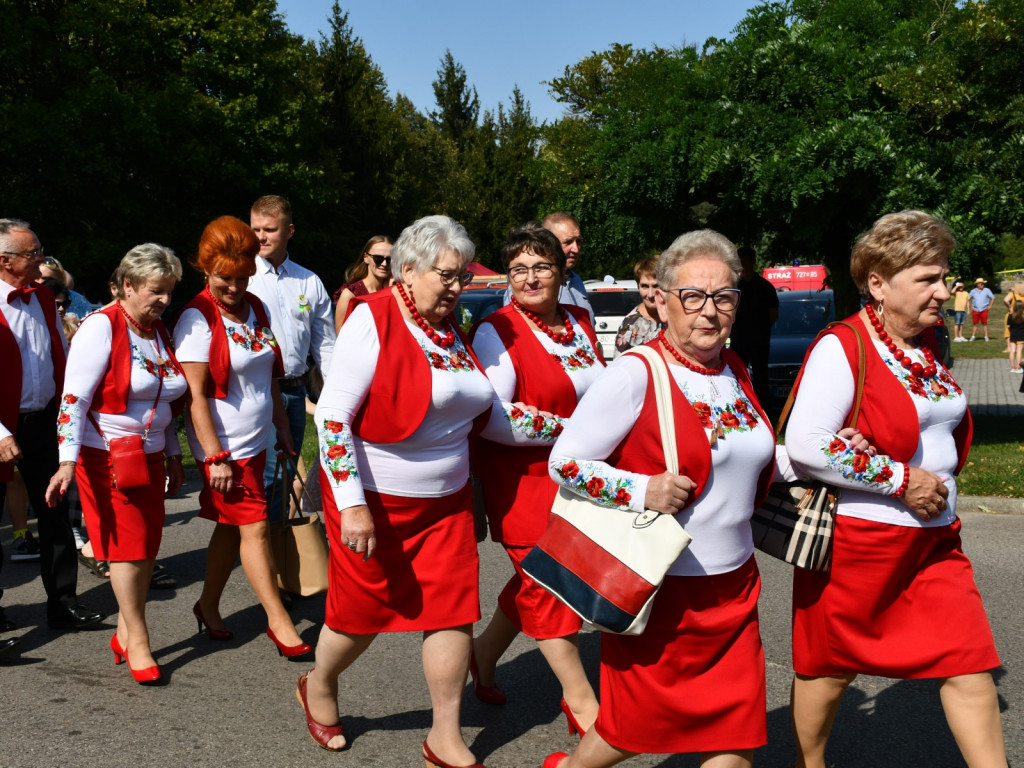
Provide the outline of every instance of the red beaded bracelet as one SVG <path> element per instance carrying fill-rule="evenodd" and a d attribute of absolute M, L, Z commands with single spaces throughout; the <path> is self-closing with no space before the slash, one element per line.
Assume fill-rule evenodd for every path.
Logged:
<path fill-rule="evenodd" d="M 909 464 L 903 463 L 904 474 L 902 483 L 892 495 L 894 498 L 901 498 L 906 492 L 909 482 Z"/>
<path fill-rule="evenodd" d="M 208 456 L 203 460 L 205 465 L 217 464 L 226 460 L 231 455 L 229 450 L 223 450 L 211 456 Z"/>

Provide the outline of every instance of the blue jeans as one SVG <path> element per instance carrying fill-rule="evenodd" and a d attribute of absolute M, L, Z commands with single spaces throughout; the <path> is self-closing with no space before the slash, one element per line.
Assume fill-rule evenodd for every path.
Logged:
<path fill-rule="evenodd" d="M 306 388 L 295 388 L 281 393 L 290 428 L 295 453 L 300 453 L 306 424 L 305 402 L 306 396 Z M 271 444 L 268 449 L 263 481 L 267 497 L 268 522 L 282 521 L 282 486 L 280 482 L 272 488 L 277 461 L 277 456 Z M 289 466 L 286 462 L 284 469 L 286 483 L 290 483 L 292 478 Z"/>

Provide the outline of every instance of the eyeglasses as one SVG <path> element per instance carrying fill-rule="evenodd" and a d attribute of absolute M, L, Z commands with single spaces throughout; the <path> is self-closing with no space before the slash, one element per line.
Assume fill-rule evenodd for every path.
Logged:
<path fill-rule="evenodd" d="M 70 307 L 72 302 L 66 299 L 64 300 L 57 300 L 56 305 L 59 310 L 66 311 Z"/>
<path fill-rule="evenodd" d="M 392 259 L 390 255 L 369 254 L 374 262 L 375 266 L 380 267 L 385 263 L 390 266 Z"/>
<path fill-rule="evenodd" d="M 508 275 L 511 281 L 516 283 L 520 283 L 526 281 L 530 273 L 541 279 L 546 279 L 551 277 L 554 273 L 556 268 L 554 264 L 546 262 L 540 262 L 529 267 L 520 265 L 512 267 L 508 270 Z"/>
<path fill-rule="evenodd" d="M 470 272 L 459 273 L 451 270 L 442 270 L 435 267 L 430 268 L 440 276 L 441 281 L 444 286 L 450 286 L 457 281 L 464 287 L 473 281 L 474 275 Z"/>
<path fill-rule="evenodd" d="M 690 287 L 683 287 L 671 289 L 663 289 L 678 296 L 684 310 L 688 312 L 700 312 L 706 304 L 708 299 L 712 300 L 716 309 L 721 312 L 730 312 L 736 309 L 740 301 L 741 291 L 734 288 L 721 289 L 712 293 L 707 293 L 699 289 Z"/>
<path fill-rule="evenodd" d="M 54 257 L 50 256 L 46 256 L 43 260 L 43 265 L 49 268 L 63 270 L 61 263 Z"/>
<path fill-rule="evenodd" d="M 40 259 L 44 258 L 44 250 L 42 246 L 28 251 L 16 252 L 0 251 L 4 255 L 15 257 L 20 257 L 28 259 Z"/>

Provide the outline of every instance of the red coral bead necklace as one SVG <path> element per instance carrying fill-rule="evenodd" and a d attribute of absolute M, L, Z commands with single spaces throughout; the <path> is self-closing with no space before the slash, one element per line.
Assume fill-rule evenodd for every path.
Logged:
<path fill-rule="evenodd" d="M 455 335 L 454 331 L 450 326 L 450 317 L 448 320 L 449 328 L 444 338 L 426 322 L 417 309 L 415 305 L 414 298 L 411 287 L 407 293 L 404 287 L 400 282 L 395 284 L 401 296 L 413 319 L 428 338 L 443 349 L 447 349 L 453 346 L 455 342 Z"/>
<path fill-rule="evenodd" d="M 668 340 L 664 330 L 660 330 L 658 337 L 660 342 L 673 357 L 685 367 L 694 372 L 708 376 L 721 374 L 724 369 L 725 365 L 723 361 L 718 367 L 710 368 L 703 367 L 691 362 L 678 352 L 672 344 Z"/>
<path fill-rule="evenodd" d="M 563 332 L 555 332 L 533 312 L 523 307 L 516 298 L 512 297 L 511 304 L 535 325 L 540 331 L 557 343 L 565 345 L 571 344 L 576 334 L 568 313 L 563 307 L 559 306 L 558 309 L 564 328 Z"/>
<path fill-rule="evenodd" d="M 245 299 L 244 299 L 234 306 L 227 305 L 218 299 L 212 292 L 208 284 L 207 284 L 205 288 L 208 296 L 219 309 L 230 315 L 237 316 L 241 316 L 241 312 Z"/>
<path fill-rule="evenodd" d="M 138 330 L 143 333 L 153 333 L 153 326 L 147 327 L 143 326 L 138 322 L 132 318 L 119 299 L 117 305 L 121 313 L 127 321 Z"/>
<path fill-rule="evenodd" d="M 924 356 L 926 364 L 922 364 L 913 360 L 903 350 L 898 348 L 893 340 L 885 330 L 882 322 L 877 316 L 870 303 L 865 305 L 865 311 L 872 326 L 876 332 L 880 341 L 884 344 L 896 360 L 913 375 L 919 378 L 930 378 L 936 375 L 937 368 L 932 350 L 926 345 L 921 345 L 920 350 Z"/>

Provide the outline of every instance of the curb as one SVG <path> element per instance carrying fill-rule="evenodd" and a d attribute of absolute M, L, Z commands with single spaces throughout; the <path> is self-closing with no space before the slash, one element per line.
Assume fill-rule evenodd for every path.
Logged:
<path fill-rule="evenodd" d="M 1024 515 L 1024 499 L 1020 498 L 973 496 L 959 495 L 957 501 L 957 512 L 979 512 L 987 514 Z"/>

